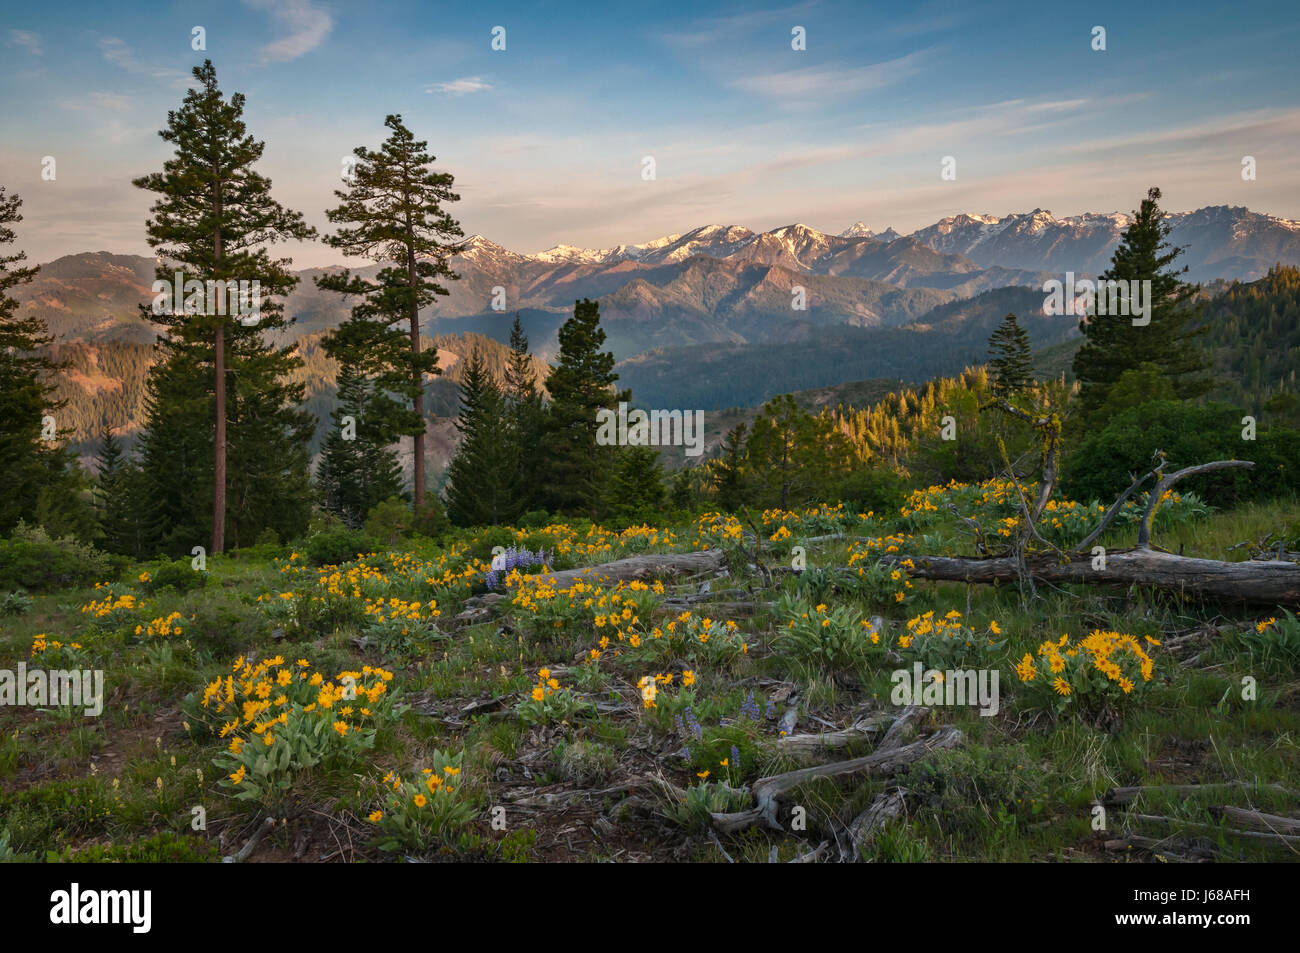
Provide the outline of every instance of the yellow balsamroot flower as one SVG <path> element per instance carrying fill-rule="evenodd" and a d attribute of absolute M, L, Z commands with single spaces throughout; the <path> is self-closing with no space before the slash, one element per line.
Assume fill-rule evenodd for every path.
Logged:
<path fill-rule="evenodd" d="M 342 736 L 346 735 L 349 727 L 345 721 L 335 721 L 332 726 L 337 733 Z"/>
<path fill-rule="evenodd" d="M 1037 669 L 1032 654 L 1026 653 L 1021 661 L 1016 666 L 1016 672 L 1022 683 L 1026 683 L 1034 680 L 1037 675 Z"/>
<path fill-rule="evenodd" d="M 240 784 L 244 778 L 246 773 L 246 768 L 242 763 L 235 772 L 229 775 L 231 781 L 236 784 Z"/>
<path fill-rule="evenodd" d="M 682 674 L 682 683 L 684 687 L 691 687 L 695 682 L 696 678 L 695 673 L 691 670 L 685 670 Z"/>
<path fill-rule="evenodd" d="M 1072 691 L 1070 683 L 1058 675 L 1054 680 L 1053 685 L 1053 690 L 1058 694 L 1062 696 L 1069 696 Z"/>
<path fill-rule="evenodd" d="M 368 820 L 372 823 L 378 823 L 382 818 L 384 816 L 382 810 L 375 810 L 368 815 Z"/>
<path fill-rule="evenodd" d="M 423 808 L 427 803 L 427 798 L 422 794 L 416 794 L 413 800 L 413 802 L 417 808 Z"/>

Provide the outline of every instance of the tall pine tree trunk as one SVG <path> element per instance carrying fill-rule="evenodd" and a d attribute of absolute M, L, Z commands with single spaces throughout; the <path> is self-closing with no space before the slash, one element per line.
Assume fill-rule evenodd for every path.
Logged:
<path fill-rule="evenodd" d="M 224 348 L 225 344 L 224 323 L 218 323 L 215 332 L 215 422 L 214 449 L 214 480 L 212 554 L 223 552 L 226 508 L 226 390 Z"/>
<path fill-rule="evenodd" d="M 413 509 L 418 511 L 424 502 L 425 484 L 425 462 L 424 458 L 425 434 L 423 411 L 423 374 L 417 371 L 420 377 L 418 389 L 413 398 L 413 409 L 420 419 L 420 428 L 413 438 L 414 469 L 413 474 Z M 420 332 L 418 314 L 418 298 L 411 303 L 410 325 L 413 355 L 418 356 L 421 351 Z M 408 244 L 407 257 L 408 280 L 413 291 L 417 285 L 415 256 L 413 247 Z"/>
<path fill-rule="evenodd" d="M 222 553 L 224 549 L 226 510 L 226 396 L 225 355 L 225 328 L 223 316 L 218 315 L 214 338 L 215 391 L 214 467 L 212 554 Z M 214 262 L 219 264 L 223 256 L 223 240 L 219 227 L 214 234 Z M 220 221 L 222 213 L 221 185 L 217 184 L 215 197 L 216 219 Z"/>

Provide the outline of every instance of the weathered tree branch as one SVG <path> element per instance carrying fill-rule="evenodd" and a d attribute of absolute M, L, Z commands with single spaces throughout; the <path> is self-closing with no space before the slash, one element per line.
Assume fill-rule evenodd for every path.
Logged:
<path fill-rule="evenodd" d="M 713 827 L 725 833 L 741 830 L 761 821 L 778 830 L 784 830 L 776 816 L 777 798 L 787 791 L 805 782 L 819 778 L 859 774 L 880 776 L 893 773 L 899 767 L 920 760 L 934 750 L 954 747 L 963 741 L 963 733 L 954 726 L 943 726 L 927 737 L 899 747 L 885 747 L 891 740 L 888 732 L 878 751 L 859 758 L 801 769 L 760 779 L 752 785 L 751 791 L 755 799 L 755 807 L 745 812 L 712 814 Z M 925 710 L 909 708 L 899 720 L 900 734 Z"/>
<path fill-rule="evenodd" d="M 1222 469 L 1239 467 L 1254 468 L 1253 461 L 1222 460 L 1191 466 L 1161 478 L 1152 492 L 1139 528 L 1137 543 L 1137 547 L 1141 549 L 1148 548 L 1151 528 L 1155 513 L 1165 492 L 1169 490 L 1177 481 L 1185 477 Z"/>

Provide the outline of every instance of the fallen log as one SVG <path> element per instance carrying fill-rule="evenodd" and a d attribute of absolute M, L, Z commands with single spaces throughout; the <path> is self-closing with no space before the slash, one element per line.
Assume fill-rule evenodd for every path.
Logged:
<path fill-rule="evenodd" d="M 1199 832 L 1208 835 L 1222 834 L 1275 847 L 1280 847 L 1292 850 L 1300 846 L 1300 836 L 1268 832 L 1261 832 L 1219 827 L 1198 822 L 1159 815 L 1127 813 L 1126 818 L 1136 821 Z"/>
<path fill-rule="evenodd" d="M 1300 835 L 1300 819 L 1266 813 L 1259 811 L 1230 806 L 1217 807 L 1211 812 L 1240 827 L 1282 835 Z"/>
<path fill-rule="evenodd" d="M 1093 568 L 1092 558 L 1086 554 L 1059 556 L 1052 554 L 1026 554 L 1023 567 L 1033 581 L 1102 585 L 1145 586 L 1223 600 L 1254 604 L 1300 606 L 1300 564 L 1278 560 L 1229 562 L 1181 556 L 1145 548 L 1106 552 L 1104 568 Z M 1014 556 L 987 557 L 907 556 L 899 554 L 886 559 L 895 565 L 910 558 L 913 565 L 907 570 L 912 578 L 985 584 L 1011 583 L 1020 579 L 1020 565 Z"/>
<path fill-rule="evenodd" d="M 1220 792 L 1225 790 L 1268 791 L 1295 796 L 1292 792 L 1278 784 L 1257 784 L 1239 781 L 1228 781 L 1203 784 L 1147 785 L 1110 788 L 1097 801 L 1108 806 L 1125 805 L 1133 803 L 1141 796 L 1146 795 L 1156 797 L 1163 795 L 1180 796 L 1184 798 L 1210 792 Z"/>
<path fill-rule="evenodd" d="M 643 580 L 711 572 L 722 568 L 725 557 L 721 550 L 705 550 L 688 553 L 646 554 L 632 556 L 602 564 L 554 572 L 542 572 L 524 575 L 524 580 L 534 584 L 544 584 L 566 589 L 580 579 L 586 582 L 601 584 L 638 579 Z"/>

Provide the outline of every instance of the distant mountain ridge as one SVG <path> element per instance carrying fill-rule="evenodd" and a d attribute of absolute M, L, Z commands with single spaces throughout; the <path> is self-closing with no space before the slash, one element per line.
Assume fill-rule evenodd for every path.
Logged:
<path fill-rule="evenodd" d="M 706 408 L 755 405 L 775 393 L 869 378 L 913 381 L 956 372 L 983 352 L 988 333 L 1006 311 L 1015 310 L 1030 329 L 1036 347 L 1066 358 L 1078 329 L 1041 314 L 1041 281 L 1070 269 L 1083 276 L 1103 271 L 1128 217 L 1124 213 L 1090 214 L 1061 219 L 1040 209 L 1007 216 L 957 214 L 904 237 L 890 229 L 876 235 L 861 221 L 835 236 L 798 223 L 760 233 L 738 226 L 705 226 L 636 245 L 589 251 L 563 245 L 529 257 L 476 235 L 451 262 L 462 279 L 448 283 L 449 294 L 421 314 L 422 330 L 432 338 L 445 334 L 450 362 L 476 334 L 501 344 L 517 313 L 540 360 L 554 359 L 557 331 L 579 297 L 595 298 L 624 383 L 645 406 Z M 34 281 L 11 290 L 24 309 L 42 317 L 74 363 L 64 382 L 79 418 L 96 429 L 80 439 L 94 439 L 105 426 L 129 433 L 137 425 L 142 379 L 158 329 L 139 308 L 153 298 L 155 259 L 104 251 L 70 255 L 42 265 Z M 1192 280 L 1223 277 L 1256 280 L 1274 263 L 1300 265 L 1300 223 L 1239 208 L 1220 206 L 1170 215 L 1173 243 L 1184 246 Z M 305 372 L 313 412 L 329 413 L 334 373 L 317 358 L 320 338 L 345 319 L 351 302 L 314 284 L 324 268 L 299 270 L 300 283 L 284 302 L 294 324 L 284 333 L 299 346 L 311 365 Z M 454 369 L 430 394 L 433 414 L 454 411 Z M 358 274 L 373 275 L 380 266 L 360 262 Z"/>

